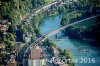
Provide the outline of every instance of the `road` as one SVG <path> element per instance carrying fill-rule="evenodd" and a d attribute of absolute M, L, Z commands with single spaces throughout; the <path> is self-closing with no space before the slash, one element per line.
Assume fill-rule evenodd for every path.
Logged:
<path fill-rule="evenodd" d="M 31 47 L 34 47 L 41 42 L 45 40 L 51 36 L 63 30 L 64 30 L 64 29 L 77 24 L 90 19 L 97 17 L 98 16 L 93 16 L 79 21 L 77 21 L 75 22 L 64 26 L 57 29 L 41 37 L 36 40 L 29 46 L 25 52 L 24 56 L 28 56 L 27 55 Z"/>
<path fill-rule="evenodd" d="M 36 15 L 38 15 L 38 13 L 42 10 L 46 11 L 44 10 L 46 10 L 53 5 L 59 3 L 61 3 L 61 1 L 57 2 L 56 2 L 49 4 L 43 5 L 39 7 L 38 6 L 35 10 L 34 8 L 31 13 L 29 13 L 22 17 L 21 21 L 26 21 L 24 20 L 30 19 L 28 18 Z"/>

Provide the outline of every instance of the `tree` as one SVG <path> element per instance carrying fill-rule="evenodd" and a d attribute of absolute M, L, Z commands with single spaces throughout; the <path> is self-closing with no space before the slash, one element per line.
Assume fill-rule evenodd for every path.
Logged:
<path fill-rule="evenodd" d="M 15 39 L 14 34 L 10 33 L 7 35 L 10 37 L 8 37 L 10 41 L 15 41 Z"/>
<path fill-rule="evenodd" d="M 31 38 L 32 42 L 35 40 L 35 36 L 33 34 Z"/>
<path fill-rule="evenodd" d="M 20 12 L 16 10 L 12 10 L 9 15 L 9 17 L 11 20 L 12 24 L 15 24 L 16 25 L 20 23 L 21 21 L 21 17 L 19 16 L 21 16 Z"/>
<path fill-rule="evenodd" d="M 11 24 L 8 29 L 8 31 L 14 34 L 16 32 L 17 28 L 18 27 L 14 24 Z"/>
<path fill-rule="evenodd" d="M 13 47 L 15 45 L 14 41 L 10 41 L 9 45 L 10 43 L 10 47 Z"/>
<path fill-rule="evenodd" d="M 32 4 L 33 8 L 37 7 L 44 4 L 45 2 L 45 0 L 32 0 Z"/>
<path fill-rule="evenodd" d="M 27 31 L 27 29 L 25 28 L 22 29 L 23 34 L 25 34 Z"/>
<path fill-rule="evenodd" d="M 3 2 L 0 7 L 0 15 L 4 17 L 8 17 L 10 10 L 10 8 L 9 3 L 5 2 Z"/>
<path fill-rule="evenodd" d="M 63 53 L 63 50 L 59 47 L 58 46 L 58 51 L 61 53 Z"/>
<path fill-rule="evenodd" d="M 77 11 L 73 11 L 71 12 L 66 14 L 62 19 L 60 24 L 63 26 L 68 24 L 72 22 L 81 16 L 82 16 L 82 13 L 77 13 Z"/>
<path fill-rule="evenodd" d="M 56 48 L 57 48 L 56 43 L 55 45 L 54 41 L 50 40 L 50 45 L 55 47 Z"/>
<path fill-rule="evenodd" d="M 66 12 L 66 9 L 64 5 L 62 5 L 58 7 L 58 11 L 59 13 L 63 13 Z"/>

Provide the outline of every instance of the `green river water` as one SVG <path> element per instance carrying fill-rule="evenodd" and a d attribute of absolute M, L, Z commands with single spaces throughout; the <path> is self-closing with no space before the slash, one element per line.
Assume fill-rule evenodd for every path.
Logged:
<path fill-rule="evenodd" d="M 67 49 L 71 51 L 73 59 L 78 61 L 76 63 L 75 62 L 76 66 L 100 66 L 100 50 L 99 52 L 100 49 L 97 47 L 92 46 L 89 42 L 83 41 L 74 40 L 70 39 L 67 37 L 63 36 L 63 33 L 61 32 L 60 31 L 57 35 L 59 38 L 60 36 L 60 40 L 56 38 L 56 35 L 55 35 L 51 36 L 50 38 L 54 40 L 56 40 L 56 42 L 57 46 L 63 49 Z M 60 27 L 61 25 L 60 26 L 61 18 L 62 18 L 64 14 L 59 14 L 61 15 L 56 14 L 58 15 L 55 15 L 43 18 L 41 22 L 42 24 L 41 23 L 40 28 L 42 35 L 44 35 Z M 84 52 L 87 50 L 88 50 L 88 52 Z"/>

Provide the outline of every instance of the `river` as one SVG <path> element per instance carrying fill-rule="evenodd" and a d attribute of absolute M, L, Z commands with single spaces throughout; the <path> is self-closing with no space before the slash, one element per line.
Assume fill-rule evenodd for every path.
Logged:
<path fill-rule="evenodd" d="M 70 39 L 67 37 L 63 36 L 63 34 L 64 33 L 60 32 L 56 35 L 51 36 L 53 37 L 49 37 L 54 40 L 55 40 L 56 43 L 58 47 L 60 47 L 62 49 L 67 49 L 71 51 L 72 55 L 73 58 L 76 63 L 75 62 L 76 66 L 100 66 L 100 50 L 99 52 L 100 49 L 97 47 L 92 46 L 90 43 L 83 41 L 74 40 Z M 44 35 L 60 27 L 61 25 L 60 26 L 61 18 L 65 15 L 63 14 L 59 14 L 55 15 L 46 17 L 41 20 L 40 31 L 41 29 L 41 34 Z M 61 39 L 57 39 L 57 37 L 59 38 Z"/>

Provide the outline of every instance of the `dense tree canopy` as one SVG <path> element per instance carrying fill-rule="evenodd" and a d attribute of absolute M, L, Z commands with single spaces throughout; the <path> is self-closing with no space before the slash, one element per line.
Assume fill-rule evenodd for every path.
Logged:
<path fill-rule="evenodd" d="M 77 5 L 81 7 L 94 6 L 99 6 L 100 4 L 100 0 L 78 0 Z"/>
<path fill-rule="evenodd" d="M 63 25 L 63 26 L 68 24 L 75 20 L 76 19 L 78 19 L 82 14 L 82 13 L 75 11 L 71 11 L 73 12 L 68 13 L 63 17 L 61 21 L 61 25 Z"/>
<path fill-rule="evenodd" d="M 39 6 L 45 4 L 45 0 L 3 0 L 1 1 L 0 10 L 0 16 L 5 19 L 11 20 L 11 22 L 15 23 L 15 21 L 17 25 L 20 21 L 22 16 L 29 12 L 30 12 L 31 9 Z"/>

